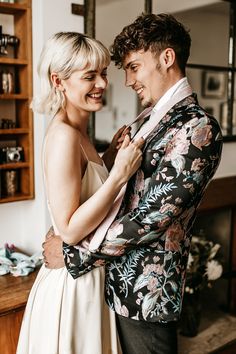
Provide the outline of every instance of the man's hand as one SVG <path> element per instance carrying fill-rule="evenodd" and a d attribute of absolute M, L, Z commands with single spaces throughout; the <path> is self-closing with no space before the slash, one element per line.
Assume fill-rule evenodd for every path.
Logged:
<path fill-rule="evenodd" d="M 65 266 L 63 254 L 62 249 L 62 241 L 60 237 L 59 236 L 55 236 L 53 229 L 54 228 L 50 228 L 46 236 L 45 242 L 42 245 L 43 249 L 43 253 L 45 266 L 46 268 L 55 269 L 61 268 Z"/>
<path fill-rule="evenodd" d="M 102 158 L 108 170 L 109 171 L 110 171 L 112 167 L 118 151 L 120 148 L 124 140 L 126 135 L 129 135 L 130 137 L 130 132 L 131 128 L 124 125 L 119 129 L 113 137 L 113 138 L 108 148 L 104 153 L 102 156 Z"/>

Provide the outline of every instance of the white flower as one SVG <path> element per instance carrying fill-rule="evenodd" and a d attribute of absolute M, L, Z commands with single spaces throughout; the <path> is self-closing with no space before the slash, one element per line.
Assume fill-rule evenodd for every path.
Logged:
<path fill-rule="evenodd" d="M 219 244 L 215 244 L 211 250 L 210 252 L 209 259 L 209 260 L 214 258 L 221 246 Z"/>
<path fill-rule="evenodd" d="M 222 265 L 217 261 L 213 260 L 212 260 L 208 262 L 207 263 L 207 268 L 206 272 L 208 277 L 208 280 L 212 281 L 217 279 L 222 275 L 223 269 Z"/>
<path fill-rule="evenodd" d="M 194 259 L 191 253 L 189 253 L 188 261 L 187 266 L 187 270 L 189 270 L 190 269 L 192 264 L 194 260 Z"/>

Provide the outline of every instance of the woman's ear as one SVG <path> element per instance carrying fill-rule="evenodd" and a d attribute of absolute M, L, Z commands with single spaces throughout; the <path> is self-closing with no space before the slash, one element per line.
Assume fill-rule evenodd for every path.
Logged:
<path fill-rule="evenodd" d="M 65 92 L 65 89 L 63 85 L 62 81 L 59 77 L 57 73 L 53 72 L 52 72 L 50 76 L 52 83 L 54 88 L 58 89 L 58 90 L 63 92 L 64 90 Z"/>
<path fill-rule="evenodd" d="M 162 59 L 162 60 L 166 68 L 167 68 L 171 67 L 174 63 L 176 58 L 175 51 L 171 48 L 167 48 L 161 53 Z"/>

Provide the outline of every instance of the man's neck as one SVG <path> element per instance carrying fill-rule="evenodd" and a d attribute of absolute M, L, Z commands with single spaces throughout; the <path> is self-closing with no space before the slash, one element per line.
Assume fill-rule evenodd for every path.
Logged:
<path fill-rule="evenodd" d="M 171 86 L 170 87 L 164 94 L 157 102 L 155 105 L 153 110 L 155 111 L 159 109 L 164 104 L 174 95 L 183 87 L 188 85 L 188 82 L 186 77 L 183 77 L 178 80 Z"/>

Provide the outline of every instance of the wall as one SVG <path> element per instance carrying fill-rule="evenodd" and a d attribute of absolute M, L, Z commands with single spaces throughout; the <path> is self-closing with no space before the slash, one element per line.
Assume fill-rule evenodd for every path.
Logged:
<path fill-rule="evenodd" d="M 110 105 L 100 112 L 96 113 L 96 138 L 98 139 L 111 141 L 110 139 L 118 129 L 121 126 L 130 122 L 135 118 L 137 111 L 137 97 L 134 91 L 124 86 L 125 79 L 123 69 L 118 70 L 112 62 L 108 70 L 108 76 L 110 84 Z M 100 40 L 109 48 L 113 41 L 115 35 L 119 33 L 125 25 L 132 22 L 144 9 L 144 1 L 130 0 L 110 1 L 96 0 L 96 38 Z M 104 131 L 104 125 L 106 128 Z"/>
<path fill-rule="evenodd" d="M 0 205 L 0 248 L 5 242 L 12 243 L 31 254 L 41 249 L 41 244 L 47 229 L 50 223 L 45 202 L 44 193 L 41 170 L 41 149 L 44 133 L 46 128 L 47 122 L 43 116 L 36 114 L 34 116 L 34 149 L 35 153 L 34 157 L 35 161 L 35 199 L 31 201 L 16 202 Z M 48 38 L 52 34 L 58 31 L 69 30 L 83 32 L 83 19 L 82 17 L 71 14 L 71 2 L 67 0 L 32 0 L 33 11 L 32 15 L 33 47 L 33 87 L 35 94 L 39 87 L 37 77 L 36 68 L 38 60 L 43 44 Z M 74 3 L 83 4 L 83 0 L 79 1 L 73 1 Z M 10 27 L 9 33 L 13 33 Z"/>

